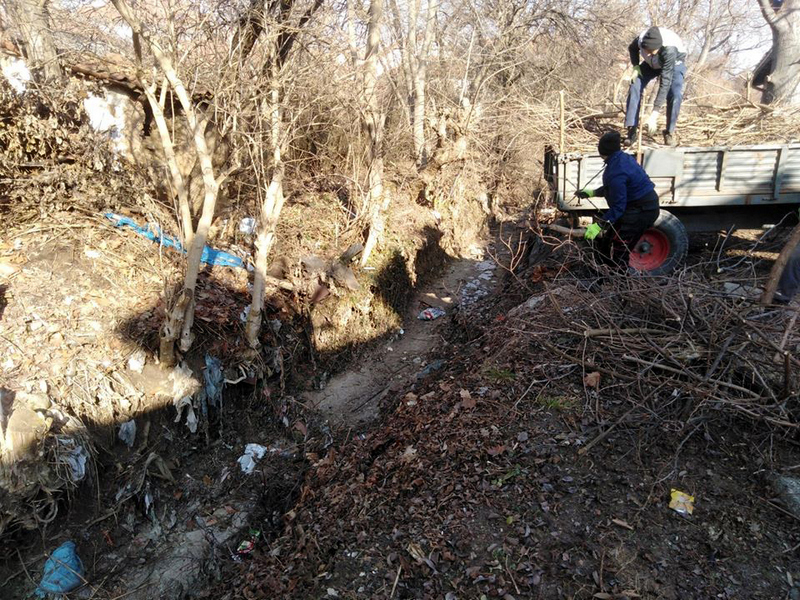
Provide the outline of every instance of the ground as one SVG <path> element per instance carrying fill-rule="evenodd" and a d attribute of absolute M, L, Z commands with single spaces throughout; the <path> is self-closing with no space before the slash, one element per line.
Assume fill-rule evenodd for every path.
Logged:
<path fill-rule="evenodd" d="M 800 461 L 795 433 L 710 406 L 682 422 L 673 391 L 681 402 L 717 389 L 676 377 L 664 394 L 648 391 L 653 372 L 629 370 L 602 350 L 623 343 L 633 352 L 643 340 L 610 338 L 586 345 L 583 365 L 552 352 L 545 343 L 573 357 L 571 332 L 589 327 L 593 306 L 615 307 L 616 284 L 587 282 L 576 256 L 568 253 L 527 266 L 516 246 L 496 240 L 481 252 L 456 262 L 418 288 L 398 328 L 359 354 L 348 370 L 331 378 L 311 379 L 304 388 L 276 379 L 264 387 L 230 385 L 222 408 L 205 431 L 189 432 L 170 407 L 137 417 L 139 442 L 130 450 L 117 439 L 118 427 L 97 425 L 99 486 L 80 486 L 40 537 L 17 537 L 19 554 L 8 544 L 0 582 L 9 597 L 22 597 L 34 587 L 47 554 L 61 541 L 74 538 L 87 569 L 85 596 L 99 598 L 216 597 L 229 598 L 795 598 L 800 532 L 797 519 L 772 487 L 775 474 L 792 474 Z M 66 296 L 79 298 L 86 314 L 72 313 L 76 328 L 52 332 L 47 314 L 36 310 L 25 329 L 39 348 L 23 363 L 9 350 L 13 374 L 43 372 L 56 361 L 102 361 L 97 343 L 85 348 L 74 340 L 93 321 L 104 323 L 104 309 L 118 312 L 127 332 L 158 300 L 158 277 L 137 283 L 138 292 L 92 303 L 87 291 L 100 285 L 104 253 L 135 248 L 106 235 L 87 239 L 69 251 L 50 234 L 33 242 L 11 289 L 21 290 L 24 282 L 52 281 L 60 294 L 42 294 L 39 304 L 55 314 Z M 747 254 L 759 236 L 748 232 L 727 242 L 722 256 L 715 236 L 695 242 L 692 264 L 723 266 L 720 284 L 737 277 L 723 270 Z M 269 449 L 251 476 L 242 473 L 237 462 L 249 442 Z M 684 516 L 668 507 L 673 487 L 695 497 L 693 514 Z M 123 368 L 142 340 L 130 335 L 111 347 Z M 207 310 L 224 308 L 232 323 L 239 315 L 238 296 L 212 297 Z M 134 384 L 166 387 L 149 363 L 141 375 L 127 371 Z M 448 314 L 430 322 L 417 319 L 420 310 L 440 306 Z M 20 327 L 19 306 L 11 302 L 2 321 Z M 747 311 L 747 300 L 726 300 L 726 306 Z M 623 307 L 634 318 L 641 309 L 636 299 Z M 236 552 L 241 541 L 255 541 L 251 553 Z M 672 288 L 667 284 L 660 293 L 668 306 Z M 717 379 L 729 375 L 726 365 L 714 372 Z M 668 348 L 684 340 L 670 333 Z M 630 412 L 637 396 L 645 409 Z M 65 340 L 47 345 L 57 332 Z"/>

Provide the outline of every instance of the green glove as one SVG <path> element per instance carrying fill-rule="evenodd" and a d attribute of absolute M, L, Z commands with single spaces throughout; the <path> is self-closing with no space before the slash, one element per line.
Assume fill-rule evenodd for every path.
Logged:
<path fill-rule="evenodd" d="M 584 188 L 586 189 L 581 190 L 576 193 L 576 196 L 581 199 L 583 199 L 590 198 L 595 196 L 594 190 L 588 188 Z"/>
<path fill-rule="evenodd" d="M 634 79 L 637 77 L 641 77 L 642 73 L 641 72 L 641 68 L 638 64 L 633 67 L 633 71 L 635 72 L 636 77 L 634 77 Z"/>
<path fill-rule="evenodd" d="M 584 238 L 587 240 L 593 240 L 600 234 L 602 230 L 599 224 L 595 223 L 591 223 L 587 228 L 585 232 Z"/>

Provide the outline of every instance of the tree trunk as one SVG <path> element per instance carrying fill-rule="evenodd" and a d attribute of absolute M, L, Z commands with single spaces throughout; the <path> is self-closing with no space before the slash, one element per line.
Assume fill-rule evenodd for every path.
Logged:
<path fill-rule="evenodd" d="M 258 336 L 260 331 L 264 301 L 265 280 L 267 275 L 268 257 L 275 240 L 276 229 L 284 201 L 282 184 L 284 173 L 282 158 L 282 117 L 280 91 L 280 69 L 277 55 L 271 59 L 270 90 L 264 112 L 270 123 L 273 160 L 272 176 L 263 201 L 259 221 L 259 227 L 256 245 L 255 270 L 251 306 L 248 314 L 245 332 L 247 342 L 254 351 L 259 347 Z"/>
<path fill-rule="evenodd" d="M 194 143 L 194 147 L 201 170 L 204 189 L 204 198 L 200 218 L 187 249 L 188 253 L 183 288 L 175 304 L 168 312 L 161 330 L 161 342 L 162 364 L 169 366 L 170 361 L 174 361 L 174 350 L 169 347 L 174 344 L 176 334 L 180 330 L 180 347 L 183 352 L 189 351 L 193 340 L 192 328 L 195 308 L 195 289 L 200 268 L 202 254 L 214 215 L 219 188 L 219 182 L 215 177 L 212 156 L 205 137 L 206 122 L 199 117 L 195 106 L 171 59 L 156 40 L 146 33 L 141 22 L 125 0 L 111 0 L 115 7 L 134 32 L 134 48 L 139 53 L 139 38 L 146 41 L 161 72 L 178 98 Z"/>
<path fill-rule="evenodd" d="M 18 26 L 22 35 L 25 56 L 29 67 L 37 81 L 57 81 L 61 79 L 63 74 L 59 61 L 50 25 L 49 8 L 49 0 L 12 0 L 7 4 L 10 13 Z"/>
<path fill-rule="evenodd" d="M 383 0 L 371 0 L 369 14 L 368 37 L 364 63 L 364 97 L 366 105 L 364 120 L 369 142 L 367 156 L 369 173 L 368 180 L 369 231 L 360 265 L 365 265 L 383 230 L 384 219 L 383 213 L 388 204 L 388 199 L 384 199 L 383 182 L 383 140 L 384 116 L 381 112 L 377 89 L 377 61 L 380 48 L 380 30 L 383 13 Z"/>
<path fill-rule="evenodd" d="M 428 0 L 427 9 L 425 15 L 425 31 L 422 46 L 413 58 L 414 66 L 412 70 L 414 79 L 413 84 L 414 89 L 413 100 L 413 135 L 416 161 L 418 169 L 423 169 L 427 160 L 427 156 L 424 129 L 426 109 L 427 61 L 433 37 L 433 26 L 435 22 L 437 9 L 436 0 Z M 409 26 L 416 27 L 415 23 Z"/>
<path fill-rule="evenodd" d="M 779 10 L 773 9 L 770 0 L 759 0 L 763 16 L 771 28 L 773 38 L 771 71 L 766 80 L 762 97 L 762 103 L 783 102 L 796 105 L 800 103 L 800 0 L 785 0 Z"/>

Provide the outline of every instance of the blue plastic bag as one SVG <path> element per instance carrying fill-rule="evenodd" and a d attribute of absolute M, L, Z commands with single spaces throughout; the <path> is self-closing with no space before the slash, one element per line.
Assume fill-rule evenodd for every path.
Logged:
<path fill-rule="evenodd" d="M 84 567 L 76 552 L 75 542 L 67 541 L 57 548 L 48 559 L 45 564 L 42 579 L 36 590 L 36 595 L 41 598 L 51 595 L 59 595 L 68 593 L 81 585 L 83 581 Z"/>
<path fill-rule="evenodd" d="M 164 247 L 173 248 L 185 254 L 186 252 L 179 240 L 163 233 L 159 228 L 148 225 L 144 227 L 137 224 L 133 219 L 114 213 L 105 213 L 106 218 L 112 221 L 116 227 L 128 227 L 138 234 Z M 204 246 L 201 256 L 201 263 L 238 268 L 246 268 L 242 259 L 229 253 Z"/>

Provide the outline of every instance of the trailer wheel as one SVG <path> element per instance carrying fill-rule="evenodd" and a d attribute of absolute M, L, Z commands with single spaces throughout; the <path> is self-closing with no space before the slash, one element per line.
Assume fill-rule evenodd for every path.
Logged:
<path fill-rule="evenodd" d="M 630 255 L 629 266 L 636 270 L 651 275 L 668 275 L 683 262 L 687 254 L 689 242 L 687 233 L 684 226 L 678 218 L 665 210 L 661 210 L 658 218 L 652 227 L 645 232 Z"/>

